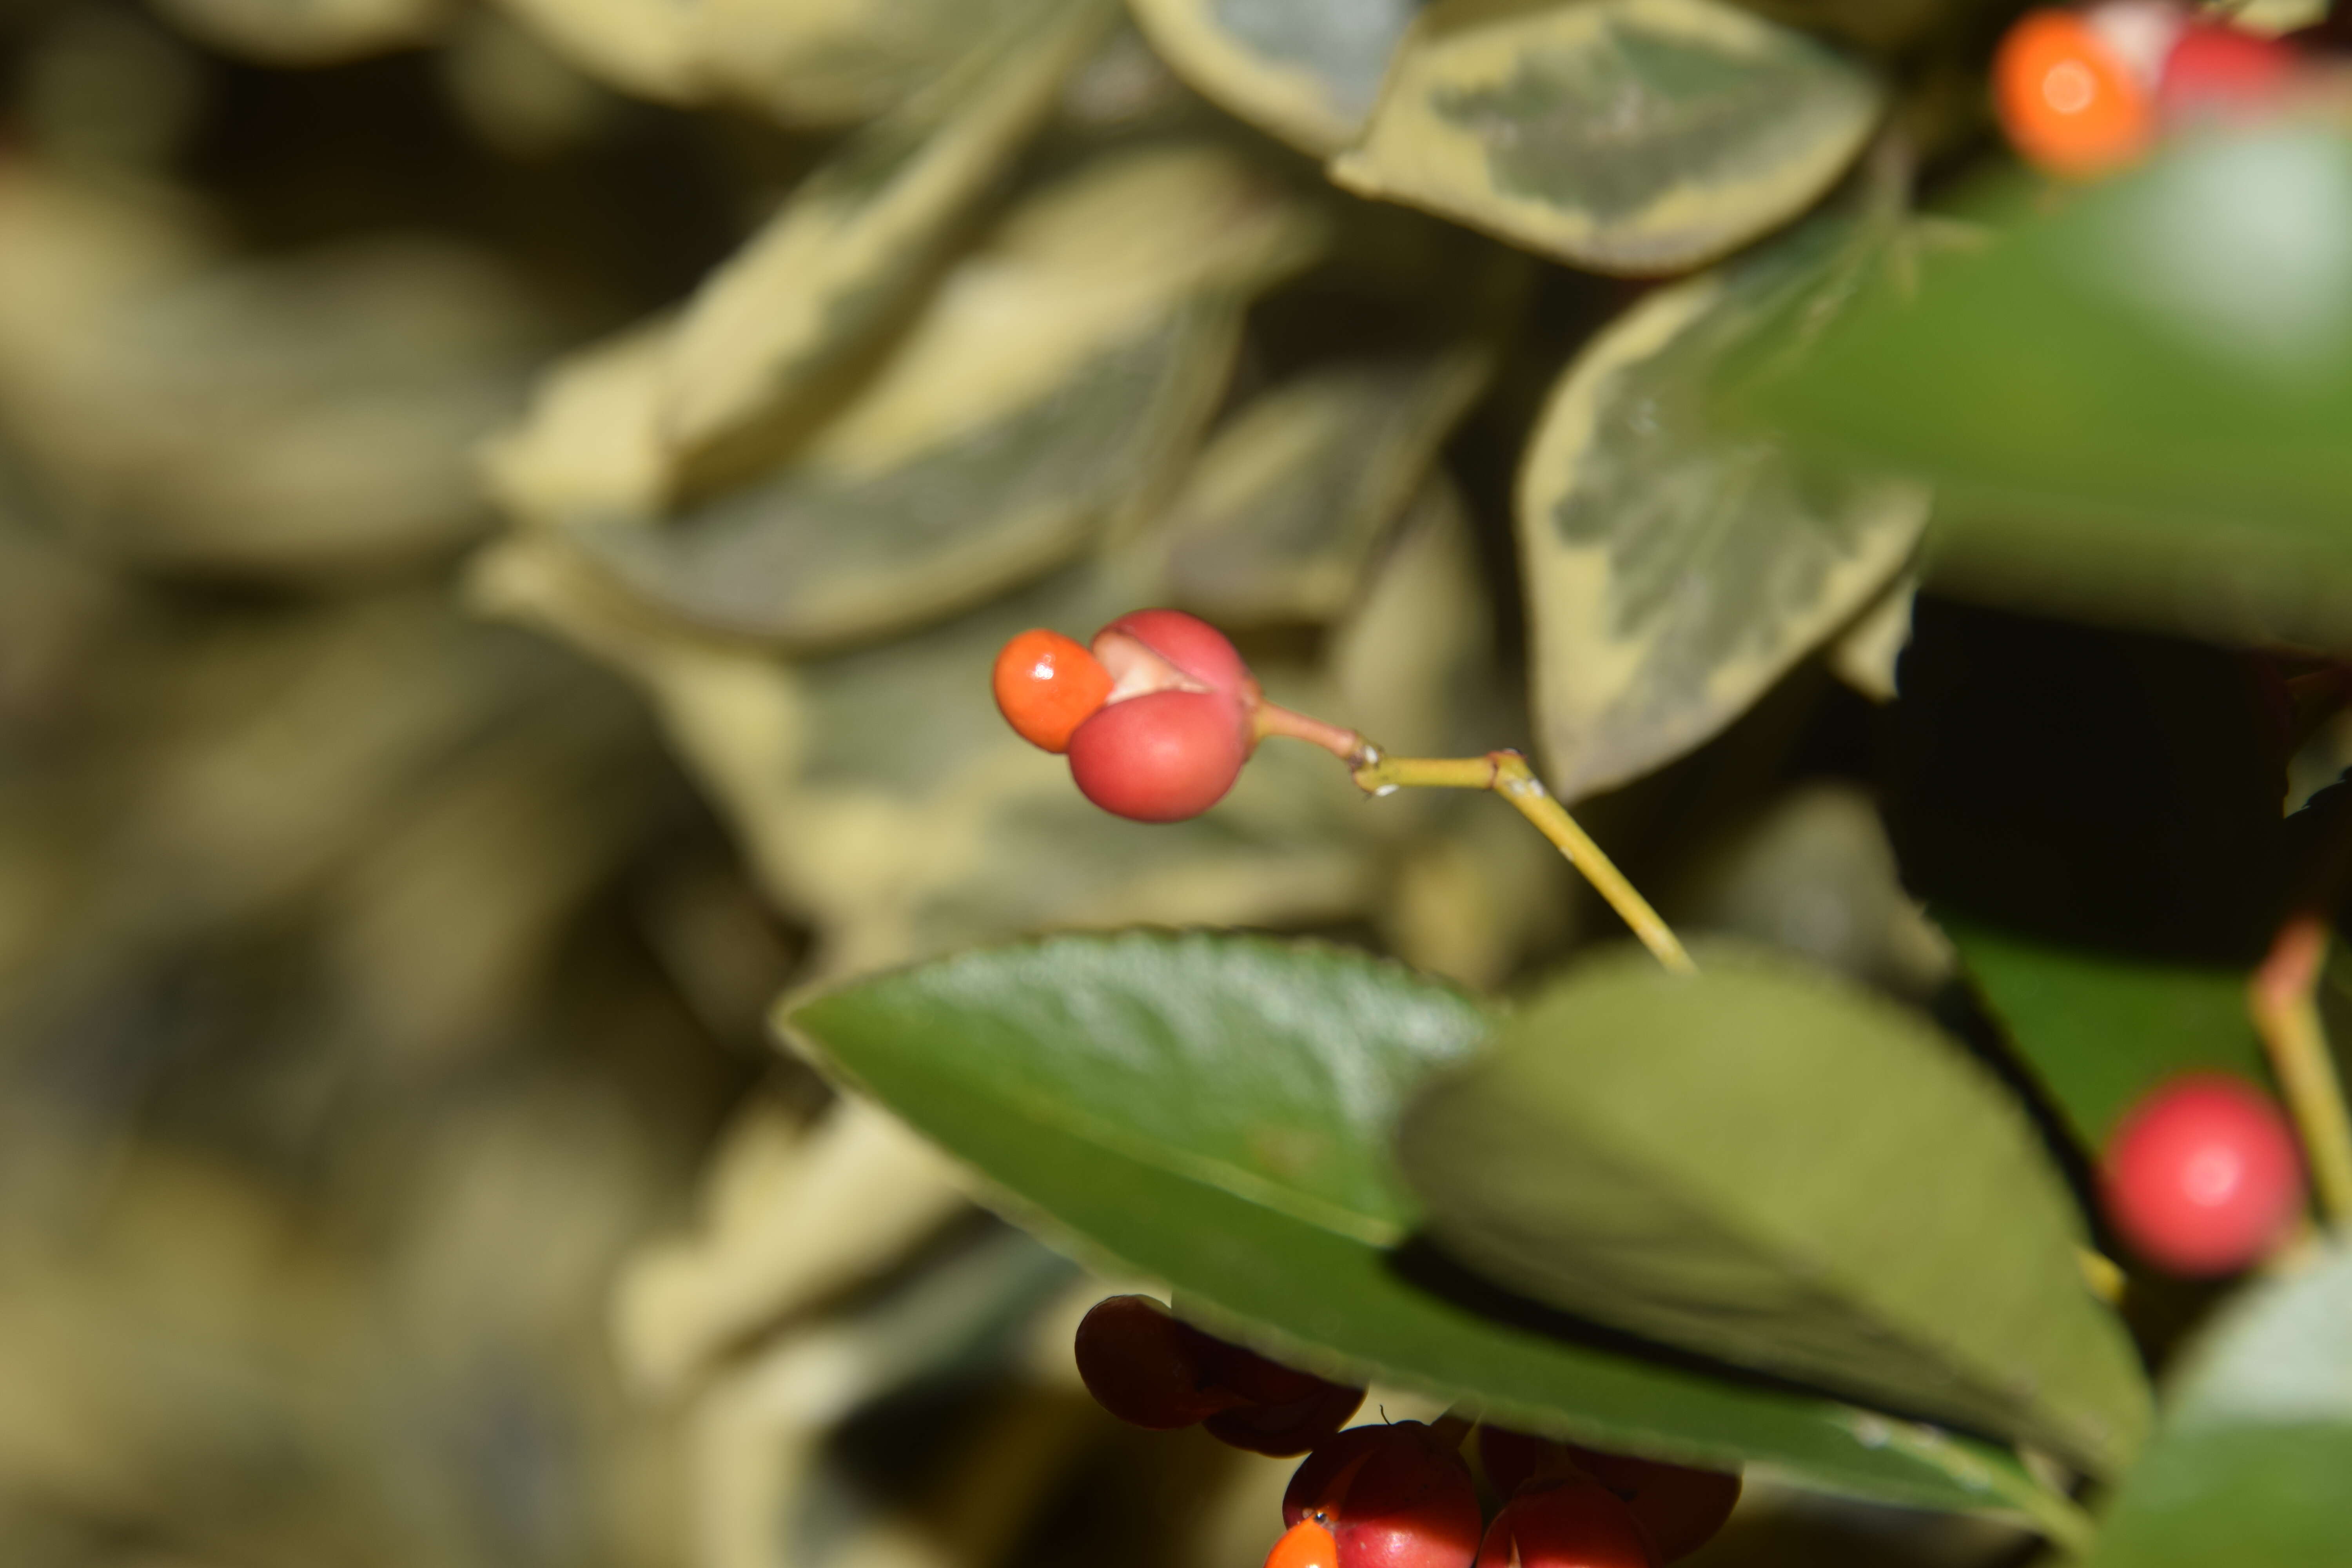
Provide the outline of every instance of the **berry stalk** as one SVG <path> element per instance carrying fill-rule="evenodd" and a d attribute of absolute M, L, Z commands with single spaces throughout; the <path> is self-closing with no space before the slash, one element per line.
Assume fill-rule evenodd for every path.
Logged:
<path fill-rule="evenodd" d="M 2249 1009 L 2301 1139 L 2315 1191 L 2326 1219 L 2338 1226 L 2352 1218 L 2352 1119 L 2347 1119 L 2342 1090 L 2327 1045 L 2315 995 L 2328 938 L 2325 916 L 2305 911 L 2288 920 L 2249 984 Z"/>
<path fill-rule="evenodd" d="M 1518 752 L 1502 749 L 1475 758 L 1391 758 L 1360 734 L 1264 701 L 1256 712 L 1259 736 L 1282 735 L 1320 746 L 1348 763 L 1357 786 L 1377 798 L 1406 786 L 1492 790 L 1517 809 L 1596 889 L 1663 966 L 1675 973 L 1696 973 L 1696 965 L 1675 934 L 1601 848 L 1546 788 Z"/>

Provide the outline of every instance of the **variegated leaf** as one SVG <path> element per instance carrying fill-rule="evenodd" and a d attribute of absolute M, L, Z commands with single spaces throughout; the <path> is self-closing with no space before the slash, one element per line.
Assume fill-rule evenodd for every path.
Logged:
<path fill-rule="evenodd" d="M 1129 0 L 1134 16 L 1159 51 L 1199 92 L 1307 153 L 1326 157 L 1354 142 L 1371 111 L 1390 56 L 1424 0 L 1349 0 L 1345 4 L 1294 4 L 1285 0 Z"/>
<path fill-rule="evenodd" d="M 1906 243 L 1895 216 L 1828 216 L 1741 262 L 1650 295 L 1586 348 L 1552 395 L 1519 478 L 1518 524 L 1531 609 L 1538 721 L 1554 789 L 1573 799 L 1643 774 L 1706 739 L 1739 713 L 1795 662 L 1868 606 L 1909 556 L 1927 514 L 1927 492 L 1912 484 L 1831 474 L 1794 463 L 1770 437 L 1721 430 L 1709 413 L 1726 363 L 1749 354 L 1794 353 Z"/>
<path fill-rule="evenodd" d="M 1258 397 L 1244 408 L 1204 450 L 1170 509 L 1163 539 L 1167 590 L 1175 601 L 1224 625 L 1328 620 L 1346 609 L 1381 537 L 1421 484 L 1443 441 L 1487 382 L 1495 361 L 1488 344 L 1460 339 L 1444 346 L 1344 361 L 1307 373 Z"/>
<path fill-rule="evenodd" d="M 660 528 L 640 516 L 581 515 L 569 521 L 568 536 L 646 599 L 692 623 L 803 647 L 835 645 L 936 616 L 1036 574 L 1079 548 L 1116 511 L 1151 501 L 1192 447 L 1223 390 L 1246 296 L 1312 258 L 1317 230 L 1308 211 L 1229 153 L 1204 147 L 1156 146 L 1106 155 L 1026 200 L 946 277 L 880 369 L 783 467 Z"/>
<path fill-rule="evenodd" d="M 1040 16 L 1025 16 L 932 90 L 866 130 L 799 187 L 784 207 L 704 284 L 686 308 L 667 355 L 659 416 L 666 443 L 691 452 L 756 425 L 789 424 L 833 370 L 902 308 L 963 218 L 1049 111 L 1063 80 L 1103 35 L 1109 15 L 1107 0 L 1056 0 Z"/>
<path fill-rule="evenodd" d="M 1716 0 L 1444 0 L 1422 15 L 1399 51 L 1362 145 L 1334 161 L 1332 178 L 1360 194 L 1423 206 L 1584 268 L 1633 274 L 1673 273 L 1722 255 L 1788 222 L 1816 202 L 1858 153 L 1884 108 L 1884 88 L 1869 69 L 1812 38 Z"/>
<path fill-rule="evenodd" d="M 791 123 L 823 125 L 852 123 L 885 111 L 927 88 L 1002 30 L 1040 12 L 1054 0 L 689 0 L 695 19 L 698 71 L 720 92 Z"/>

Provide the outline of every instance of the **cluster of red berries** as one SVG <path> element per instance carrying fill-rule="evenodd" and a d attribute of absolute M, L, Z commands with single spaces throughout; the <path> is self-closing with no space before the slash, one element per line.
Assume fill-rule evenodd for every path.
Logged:
<path fill-rule="evenodd" d="M 2168 0 L 2104 0 L 2078 10 L 2041 9 L 2020 17 L 2004 37 L 1992 69 L 1995 106 L 2007 136 L 2024 158 L 2056 174 L 2088 177 L 2121 168 L 2143 155 L 2166 131 L 2189 123 L 2256 114 L 2277 105 L 2302 70 L 2302 56 L 2292 44 L 2242 30 Z"/>
<path fill-rule="evenodd" d="M 2109 1142 L 2103 1184 L 2104 1206 L 2117 1234 L 2144 1259 L 2178 1275 L 2208 1276 L 2234 1273 L 2260 1260 L 2284 1241 L 2304 1209 L 2305 1176 L 2294 1132 L 2277 1105 L 2258 1089 L 2233 1077 L 2201 1073 L 2184 1075 L 2158 1086 L 2127 1112 Z"/>
<path fill-rule="evenodd" d="M 1150 1298 L 1121 1295 L 1098 1303 L 1083 1320 L 1075 1341 L 1078 1369 L 1089 1392 L 1112 1415 L 1146 1429 L 1165 1430 L 1198 1424 L 1228 1443 L 1272 1457 L 1306 1455 L 1283 1500 L 1286 1531 L 1268 1557 L 1267 1568 L 1654 1568 L 1697 1550 L 1721 1528 L 1740 1494 L 1738 1477 L 1599 1452 L 1489 1427 L 1479 1431 L 1479 1458 L 1500 1507 L 1488 1522 L 1453 1422 L 1435 1426 L 1414 1421 L 1343 1428 L 1363 1394 L 1277 1364 L 1183 1323 Z"/>
<path fill-rule="evenodd" d="M 1044 750 L 1068 755 L 1075 782 L 1089 801 L 1116 815 L 1145 822 L 1180 821 L 1203 813 L 1229 790 L 1255 746 L 1261 693 L 1244 661 L 1224 636 L 1199 618 L 1172 609 L 1143 609 L 1122 616 L 1097 631 L 1089 648 L 1055 631 L 1033 628 L 1012 638 L 998 656 L 992 678 L 998 708 L 1019 734 Z"/>
<path fill-rule="evenodd" d="M 1486 1426 L 1479 1430 L 1480 1459 L 1500 1507 L 1488 1522 L 1456 1438 L 1418 1421 L 1349 1428 L 1315 1450 L 1297 1471 L 1284 1498 L 1285 1532 L 1269 1555 L 1266 1568 L 1659 1568 L 1696 1551 L 1719 1531 L 1738 1499 L 1742 1484 L 1737 1476 L 1603 1453 Z"/>
<path fill-rule="evenodd" d="M 1091 1308 L 1077 1330 L 1074 1350 L 1081 1379 L 1097 1404 L 1121 1421 L 1150 1430 L 1171 1430 L 1198 1425 L 1231 1446 L 1275 1458 L 1306 1454 L 1338 1432 L 1362 1402 L 1363 1389 L 1329 1383 L 1210 1336 L 1174 1317 L 1164 1305 L 1146 1296 L 1112 1297 Z"/>

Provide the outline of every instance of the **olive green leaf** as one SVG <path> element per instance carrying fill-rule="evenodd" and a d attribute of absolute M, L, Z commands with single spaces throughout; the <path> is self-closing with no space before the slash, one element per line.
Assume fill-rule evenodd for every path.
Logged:
<path fill-rule="evenodd" d="M 671 464 L 658 439 L 655 413 L 674 319 L 661 315 L 566 353 L 541 373 L 521 421 L 483 443 L 478 455 L 483 481 L 497 502 L 518 519 L 535 526 L 554 526 L 573 516 L 646 516 L 660 510 L 671 484 Z"/>
<path fill-rule="evenodd" d="M 234 260 L 212 251 L 194 215 L 157 201 L 23 171 L 0 182 L 0 226 L 10 236 L 0 270 L 0 379 L 12 446 L 70 506 L 82 542 L 109 556 L 162 569 L 284 580 L 331 578 L 426 560 L 474 536 L 488 521 L 473 472 L 472 447 L 514 411 L 554 330 L 518 279 L 492 256 L 451 243 L 391 237 L 349 242 L 278 258 Z"/>
<path fill-rule="evenodd" d="M 1972 209 L 1997 222 L 1994 241 L 1925 267 L 1915 300 L 1881 300 L 1833 327 L 1803 373 L 1755 402 L 1783 430 L 1823 455 L 1916 472 L 1937 484 L 1937 520 L 1927 543 L 1931 578 L 1976 595 L 2233 640 L 2342 644 L 2352 630 L 2352 469 L 2342 461 L 2343 434 L 2352 421 L 2352 143 L 2326 129 L 2283 121 L 2256 131 L 2185 139 L 2142 169 L 2063 199 L 2022 179 L 1979 195 Z"/>
<path fill-rule="evenodd" d="M 1443 0 L 1419 16 L 1392 65 L 1363 143 L 1331 164 L 1332 178 L 1359 194 L 1419 205 L 1584 268 L 1633 274 L 1675 272 L 1724 254 L 1794 218 L 1829 189 L 1862 148 L 1882 111 L 1884 89 L 1869 69 L 1803 35 L 1716 0 Z"/>
<path fill-rule="evenodd" d="M 752 423 L 790 422 L 794 404 L 828 390 L 824 381 L 897 312 L 933 268 L 954 230 L 1049 111 L 1063 80 L 1103 35 L 1110 14 L 1106 0 L 1060 0 L 984 47 L 935 87 L 864 131 L 796 189 L 784 206 L 700 288 L 683 310 L 669 353 L 661 413 L 662 435 L 672 447 L 698 449 Z"/>
<path fill-rule="evenodd" d="M 719 91 L 790 123 L 843 125 L 880 114 L 921 91 L 1005 31 L 1056 0 L 693 0 L 695 68 Z"/>
<path fill-rule="evenodd" d="M 1491 605 L 1465 504 L 1452 479 L 1440 470 L 1430 475 L 1370 569 L 1347 614 L 1329 632 L 1328 649 L 1337 704 L 1328 713 L 1396 755 L 1453 755 L 1490 750 L 1512 721 L 1511 702 L 1498 692 Z M 1426 805 L 1462 799 L 1446 792 L 1419 791 Z M 1402 795 L 1388 802 L 1390 811 L 1405 803 Z"/>
<path fill-rule="evenodd" d="M 1330 1376 L 1385 1382 L 1468 1405 L 1508 1425 L 1670 1458 L 1754 1467 L 1804 1484 L 1935 1508 L 2030 1510 L 2055 1531 L 2074 1522 L 2069 1505 L 2035 1487 L 2006 1455 L 1813 1395 L 1651 1358 L 1443 1286 L 1398 1248 L 1414 1218 L 1386 1151 L 1396 1109 L 1428 1073 L 1465 1058 L 1487 1033 L 1487 1016 L 1469 998 L 1394 965 L 1330 949 L 1229 936 L 1129 933 L 980 951 L 865 981 L 789 1008 L 781 1025 L 826 1063 L 984 1175 L 998 1202 L 1083 1257 L 1168 1280 L 1182 1308 L 1220 1332 Z"/>
<path fill-rule="evenodd" d="M 2232 1302 L 2186 1354 L 2167 1384 L 2165 1416 L 2141 1461 L 2121 1487 L 2089 1563 L 2092 1568 L 2226 1568 L 2260 1563 L 2266 1568 L 2332 1568 L 2347 1560 L 2343 1477 L 2352 1470 L 2352 1252 L 2335 1245 L 2287 1277 L 2261 1282 Z"/>
<path fill-rule="evenodd" d="M 708 85 L 698 68 L 698 6 L 669 0 L 496 0 L 500 9 L 509 14 L 553 54 L 584 74 L 628 94 L 668 104 L 691 104 L 703 97 Z"/>
<path fill-rule="evenodd" d="M 2091 1151 L 2101 1150 L 2121 1114 L 2158 1079 L 2172 1073 L 2194 1070 L 2231 1071 L 2260 1082 L 2264 1078 L 2263 1057 L 2248 1014 L 2247 973 L 2242 969 L 2151 961 L 2060 945 L 1939 910 L 1937 921 L 1952 940 L 1969 976 L 2014 1046 Z"/>
<path fill-rule="evenodd" d="M 175 25 L 215 48 L 280 67 L 316 67 L 356 59 L 391 50 L 415 47 L 438 35 L 451 10 L 440 0 L 160 0 L 157 8 Z"/>
<path fill-rule="evenodd" d="M 1483 389 L 1496 363 L 1489 344 L 1465 339 L 1440 346 L 1354 358 L 1318 367 L 1274 388 L 1245 405 L 1203 450 L 1161 523 L 1167 592 L 1179 603 L 1224 625 L 1328 620 L 1347 608 L 1376 546 L 1421 484 L 1443 441 Z"/>
<path fill-rule="evenodd" d="M 1518 524 L 1534 637 L 1537 712 L 1552 787 L 1571 799 L 1635 778 L 1712 736 L 1805 655 L 1864 612 L 1908 558 L 1927 518 L 1927 495 L 1911 483 L 1855 477 L 1792 461 L 1771 438 L 1719 425 L 1712 405 L 1727 364 L 1750 353 L 1799 358 L 1812 333 L 1910 249 L 1900 217 L 1881 211 L 1825 216 L 1724 268 L 1653 293 L 1587 346 L 1551 395 L 1518 478 Z"/>
<path fill-rule="evenodd" d="M 1651 1337 L 2039 1447 L 2103 1477 L 2126 1466 L 2147 1423 L 2147 1391 L 2129 1337 L 2079 1276 L 2080 1215 L 2022 1111 L 1957 1047 L 1910 1010 L 1788 961 L 1721 949 L 1701 955 L 1698 975 L 1670 975 L 1639 953 L 1622 952 L 1581 964 L 1504 1023 L 1496 1051 L 1430 1086 L 1402 1120 L 1401 1158 L 1440 1243 L 1508 1287 Z"/>
<path fill-rule="evenodd" d="M 1293 5 L 1282 0 L 1129 0 L 1137 21 L 1160 55 L 1201 93 L 1307 153 L 1327 157 L 1356 141 L 1373 107 L 1389 58 L 1423 0 L 1353 0 L 1344 5 Z"/>
<path fill-rule="evenodd" d="M 584 513 L 567 520 L 566 537 L 646 600 L 693 624 L 804 648 L 846 642 L 935 616 L 1034 575 L 1077 550 L 1115 513 L 1150 505 L 1192 448 L 1225 384 L 1246 296 L 1310 258 L 1317 231 L 1308 212 L 1229 153 L 1200 146 L 1151 146 L 1102 156 L 1018 205 L 979 250 L 957 264 L 860 391 L 778 468 L 657 529 L 642 515 Z M 614 404 L 628 404 L 632 377 L 623 374 Z"/>

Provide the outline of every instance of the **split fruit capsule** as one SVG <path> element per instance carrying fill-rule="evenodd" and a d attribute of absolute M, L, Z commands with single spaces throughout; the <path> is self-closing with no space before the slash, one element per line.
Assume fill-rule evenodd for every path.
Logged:
<path fill-rule="evenodd" d="M 1025 631 L 1007 643 L 997 658 L 992 682 L 998 707 L 1019 734 L 1045 750 L 1068 754 L 1074 781 L 1090 802 L 1119 816 L 1153 823 L 1186 820 L 1209 809 L 1229 791 L 1255 745 L 1259 689 L 1244 661 L 1223 635 L 1192 615 L 1150 608 L 1126 615 L 1101 629 L 1087 647 L 1048 629 Z"/>

